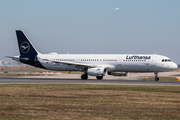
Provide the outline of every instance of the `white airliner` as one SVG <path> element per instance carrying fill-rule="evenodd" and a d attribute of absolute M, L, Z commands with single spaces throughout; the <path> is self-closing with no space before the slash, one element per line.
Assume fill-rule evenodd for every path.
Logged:
<path fill-rule="evenodd" d="M 154 72 L 155 76 L 155 80 L 157 81 L 159 80 L 158 75 L 159 72 L 171 71 L 176 69 L 177 68 L 177 64 L 171 61 L 168 57 L 160 55 L 152 54 L 56 54 L 58 53 L 43 54 L 39 53 L 21 30 L 17 30 L 16 33 L 19 47 L 20 55 L 21 56 L 16 56 L 12 57 L 10 56 L 6 56 L 8 57 L 26 64 L 41 68 L 48 69 L 48 70 L 65 71 L 81 71 L 85 73 L 81 75 L 81 79 L 88 79 L 88 75 L 92 76 L 96 76 L 97 79 L 103 79 L 103 77 L 107 74 L 117 76 L 127 76 L 129 71 L 130 72 Z"/>

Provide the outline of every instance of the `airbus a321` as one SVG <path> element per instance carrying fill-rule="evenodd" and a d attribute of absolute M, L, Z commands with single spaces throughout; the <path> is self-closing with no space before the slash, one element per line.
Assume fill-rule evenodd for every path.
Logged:
<path fill-rule="evenodd" d="M 25 35 L 21 30 L 17 30 L 16 32 L 20 55 L 11 57 L 12 56 L 6 56 L 13 59 L 14 60 L 22 62 L 22 63 L 41 68 L 50 70 L 61 71 L 80 71 L 85 73 L 81 75 L 81 79 L 88 79 L 88 75 L 92 76 L 96 76 L 97 79 L 100 80 L 107 74 L 109 75 L 120 76 L 127 76 L 129 72 L 154 72 L 155 76 L 155 81 L 159 81 L 158 74 L 160 72 L 171 71 L 176 69 L 177 68 L 177 64 L 171 61 L 168 57 L 160 55 L 152 54 L 56 54 L 58 53 L 43 54 L 39 53 Z"/>

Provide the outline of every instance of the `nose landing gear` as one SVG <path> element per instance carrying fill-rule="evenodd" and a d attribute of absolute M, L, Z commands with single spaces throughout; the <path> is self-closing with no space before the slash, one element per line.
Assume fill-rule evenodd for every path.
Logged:
<path fill-rule="evenodd" d="M 153 73 L 155 74 L 155 81 L 158 81 L 159 80 L 158 73 L 158 72 Z"/>

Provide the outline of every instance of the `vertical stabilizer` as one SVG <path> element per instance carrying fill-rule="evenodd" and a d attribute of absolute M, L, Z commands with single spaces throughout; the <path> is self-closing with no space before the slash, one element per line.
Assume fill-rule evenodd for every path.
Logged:
<path fill-rule="evenodd" d="M 38 53 L 37 51 L 32 44 L 21 30 L 16 30 L 16 33 L 18 42 L 20 55 L 18 59 L 21 60 L 19 61 L 25 64 L 31 65 L 37 67 L 44 68 L 40 62 L 39 63 L 38 57 Z"/>
<path fill-rule="evenodd" d="M 21 56 L 26 55 L 31 55 L 36 56 L 38 52 L 37 51 L 33 46 L 26 36 L 25 35 L 21 30 L 16 30 L 16 33 L 19 47 L 20 55 L 23 55 Z"/>

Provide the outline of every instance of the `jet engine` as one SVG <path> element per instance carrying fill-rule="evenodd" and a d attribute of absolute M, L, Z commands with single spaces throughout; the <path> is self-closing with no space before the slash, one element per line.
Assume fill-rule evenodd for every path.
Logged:
<path fill-rule="evenodd" d="M 104 76 L 105 75 L 107 70 L 105 69 L 107 68 L 90 68 L 87 70 L 87 74 L 93 76 Z"/>
<path fill-rule="evenodd" d="M 108 72 L 108 75 L 119 76 L 126 76 L 130 73 L 126 72 Z"/>

